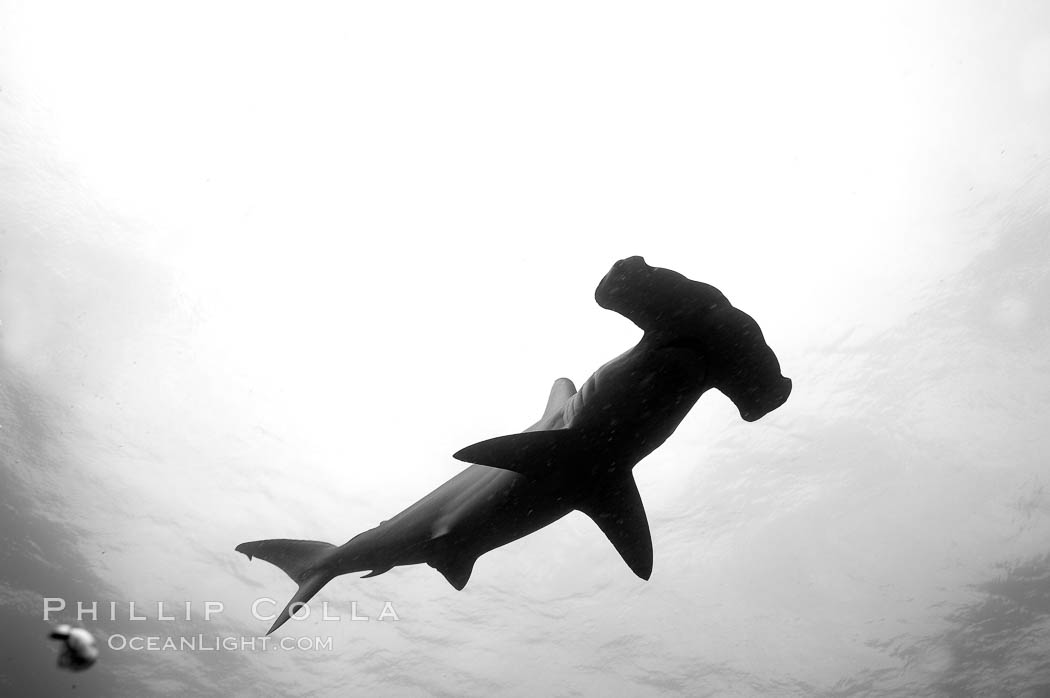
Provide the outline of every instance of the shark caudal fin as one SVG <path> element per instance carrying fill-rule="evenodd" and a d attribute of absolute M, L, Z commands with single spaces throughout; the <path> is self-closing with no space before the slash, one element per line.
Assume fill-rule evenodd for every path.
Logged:
<path fill-rule="evenodd" d="M 631 472 L 622 472 L 602 483 L 578 504 L 576 508 L 589 516 L 603 532 L 633 572 L 642 579 L 649 580 L 653 565 L 653 549 L 650 531 L 642 500 Z"/>
<path fill-rule="evenodd" d="M 329 581 L 335 576 L 326 567 L 325 563 L 329 554 L 337 547 L 327 542 L 281 539 L 272 539 L 243 543 L 237 546 L 235 550 L 244 554 L 250 559 L 257 557 L 270 563 L 285 571 L 300 587 L 267 632 L 268 636 L 283 625 L 298 608 L 300 604 L 305 604 Z"/>

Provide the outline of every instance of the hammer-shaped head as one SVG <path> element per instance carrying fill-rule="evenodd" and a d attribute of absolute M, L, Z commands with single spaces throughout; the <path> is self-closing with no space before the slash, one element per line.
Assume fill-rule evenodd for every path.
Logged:
<path fill-rule="evenodd" d="M 733 307 L 718 289 L 705 283 L 693 281 L 674 271 L 648 266 L 640 255 L 617 261 L 595 290 L 595 301 L 602 307 L 620 313 L 647 332 L 658 332 L 669 335 L 672 343 L 695 347 L 706 363 L 708 381 L 730 398 L 746 421 L 755 421 L 783 404 L 791 392 L 791 380 L 782 376 L 778 359 L 766 343 L 758 325 L 749 315 Z"/>

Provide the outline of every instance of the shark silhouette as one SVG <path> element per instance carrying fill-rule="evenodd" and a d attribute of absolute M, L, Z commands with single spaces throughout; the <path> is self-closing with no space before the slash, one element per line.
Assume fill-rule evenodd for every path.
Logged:
<path fill-rule="evenodd" d="M 598 369 L 577 392 L 570 379 L 556 379 L 541 420 L 521 433 L 485 440 L 458 451 L 454 458 L 473 464 L 401 513 L 339 546 L 317 541 L 275 539 L 241 543 L 235 550 L 270 562 L 283 570 L 300 586 L 267 633 L 272 633 L 335 576 L 368 570 L 364 578 L 379 575 L 395 566 L 426 563 L 438 570 L 457 591 L 464 588 L 480 555 L 535 532 L 577 509 L 592 518 L 636 575 L 648 580 L 653 566 L 653 549 L 646 514 L 632 474 L 632 467 L 667 440 L 705 390 L 717 388 L 735 404 L 743 420 L 754 421 L 783 404 L 791 393 L 791 380 L 782 376 L 779 363 L 752 317 L 733 307 L 718 289 L 667 269 L 651 267 L 638 255 L 616 262 L 597 287 L 594 298 L 601 307 L 621 313 L 645 332 L 638 345 Z"/>

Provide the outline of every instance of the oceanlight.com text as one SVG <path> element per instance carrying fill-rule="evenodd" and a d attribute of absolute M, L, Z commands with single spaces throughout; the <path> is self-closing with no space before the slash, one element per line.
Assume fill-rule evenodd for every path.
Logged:
<path fill-rule="evenodd" d="M 158 636 L 128 636 L 121 634 L 113 634 L 107 640 L 108 647 L 115 651 L 262 651 L 303 651 L 332 650 L 332 637 L 278 637 L 264 636 L 246 637 L 207 635 L 201 634 L 186 637 Z"/>

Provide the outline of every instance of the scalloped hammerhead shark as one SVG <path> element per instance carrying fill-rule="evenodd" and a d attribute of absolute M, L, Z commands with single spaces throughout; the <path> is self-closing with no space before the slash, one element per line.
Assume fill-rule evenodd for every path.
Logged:
<path fill-rule="evenodd" d="M 578 509 L 594 521 L 636 575 L 647 580 L 652 572 L 653 551 L 649 525 L 632 472 L 635 465 L 668 439 L 703 393 L 716 387 L 734 403 L 744 421 L 755 421 L 786 402 L 792 386 L 753 318 L 733 306 L 714 286 L 691 280 L 672 270 L 648 266 L 641 256 L 616 261 L 594 292 L 597 305 L 623 315 L 644 331 L 640 343 L 598 369 L 577 392 L 569 378 L 556 379 L 541 419 L 523 432 L 482 441 L 458 451 L 453 458 L 473 464 L 394 517 L 338 546 L 320 541 L 273 539 L 242 543 L 235 550 L 272 563 L 287 573 L 300 587 L 267 632 L 272 633 L 335 576 L 368 570 L 371 578 L 396 566 L 426 563 L 438 570 L 456 590 L 464 589 L 478 556 L 532 533 Z"/>

